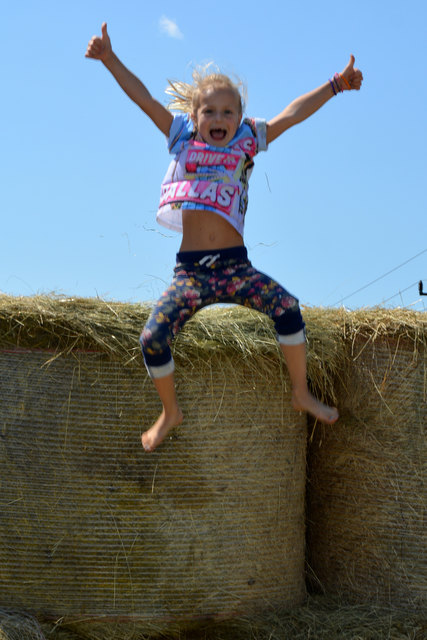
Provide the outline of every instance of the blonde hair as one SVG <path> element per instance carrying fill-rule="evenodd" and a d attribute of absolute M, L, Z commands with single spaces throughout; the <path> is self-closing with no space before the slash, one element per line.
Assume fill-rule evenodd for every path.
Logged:
<path fill-rule="evenodd" d="M 212 63 L 194 68 L 192 74 L 193 81 L 191 84 L 185 82 L 168 80 L 169 85 L 166 89 L 166 93 L 171 97 L 168 104 L 168 109 L 172 111 L 176 110 L 192 114 L 196 113 L 200 103 L 200 97 L 203 92 L 212 87 L 217 88 L 226 88 L 234 91 L 238 100 L 241 113 L 244 112 L 246 100 L 246 87 L 242 81 L 238 78 L 234 81 L 228 76 L 220 72 L 217 66 Z"/>

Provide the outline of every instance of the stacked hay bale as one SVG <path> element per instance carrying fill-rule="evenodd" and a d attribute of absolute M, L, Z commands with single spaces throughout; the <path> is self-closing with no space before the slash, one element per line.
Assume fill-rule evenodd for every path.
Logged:
<path fill-rule="evenodd" d="M 426 478 L 427 379 L 426 374 L 426 314 L 397 310 L 378 310 L 348 313 L 317 312 L 341 333 L 345 348 L 335 390 L 341 414 L 340 420 L 333 428 L 316 425 L 309 449 L 308 537 L 309 564 L 312 578 L 326 593 L 344 596 L 348 600 L 385 604 L 397 607 L 426 609 L 427 601 L 427 530 L 425 519 L 427 501 Z"/>
<path fill-rule="evenodd" d="M 151 455 L 143 453 L 139 434 L 159 415 L 159 401 L 139 355 L 138 335 L 150 309 L 98 301 L 45 298 L 17 299 L 1 296 L 0 301 L 0 472 L 1 502 L 0 531 L 0 606 L 27 610 L 44 619 L 63 620 L 86 638 L 109 637 L 128 639 L 144 633 L 173 633 L 205 619 L 250 615 L 278 606 L 294 606 L 304 599 L 304 513 L 306 418 L 292 411 L 288 382 L 269 321 L 247 310 L 223 309 L 201 312 L 178 337 L 175 346 L 178 392 L 186 421 Z"/>

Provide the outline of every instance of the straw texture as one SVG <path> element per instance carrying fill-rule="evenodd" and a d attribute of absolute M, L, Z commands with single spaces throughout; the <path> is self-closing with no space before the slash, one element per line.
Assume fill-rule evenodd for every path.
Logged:
<path fill-rule="evenodd" d="M 36 619 L 17 611 L 0 608 L 0 640 L 45 640 L 45 637 L 39 624 Z"/>
<path fill-rule="evenodd" d="M 3 299 L 0 352 L 0 428 L 1 508 L 0 531 L 0 606 L 26 609 L 45 619 L 61 619 L 85 638 L 128 640 L 150 633 L 175 633 L 209 619 L 229 618 L 301 603 L 304 597 L 304 514 L 306 419 L 290 409 L 289 385 L 269 327 L 250 316 L 244 330 L 225 312 L 217 332 L 212 331 L 212 314 L 201 312 L 199 321 L 188 324 L 175 351 L 178 394 L 186 420 L 154 454 L 143 454 L 139 434 L 159 415 L 159 401 L 126 329 L 133 321 L 132 334 L 137 337 L 145 311 L 117 305 L 108 310 L 105 303 L 37 300 L 33 304 L 11 300 L 9 314 Z M 263 354 L 262 337 L 270 334 Z"/>
<path fill-rule="evenodd" d="M 309 449 L 308 543 L 310 568 L 313 582 L 328 593 L 339 594 L 348 599 L 381 603 L 397 607 L 427 609 L 427 528 L 425 519 L 427 502 L 426 475 L 427 458 L 426 443 L 427 413 L 426 394 L 426 325 L 423 315 L 409 316 L 379 312 L 375 315 L 353 316 L 347 328 L 347 363 L 336 390 L 342 418 L 333 428 L 316 427 Z"/>
<path fill-rule="evenodd" d="M 366 604 L 353 605 L 345 604 L 339 599 L 325 596 L 310 596 L 304 604 L 291 610 L 279 608 L 272 612 L 250 618 L 241 618 L 215 623 L 211 622 L 196 631 L 181 631 L 175 636 L 181 640 L 360 640 L 425 640 L 427 633 L 427 622 L 425 612 L 409 612 Z M 0 640 L 84 640 L 84 636 L 77 634 L 59 619 L 56 623 L 42 623 L 41 627 L 35 619 L 21 613 L 0 610 Z M 91 628 L 91 636 L 97 640 L 115 640 L 117 627 L 121 626 L 121 622 L 113 622 L 107 627 L 103 626 L 100 630 L 101 635 L 97 636 L 95 630 Z M 153 636 L 142 635 L 135 630 L 129 637 L 133 640 L 152 640 L 166 637 L 157 635 Z M 175 637 L 168 634 L 167 639 Z"/>

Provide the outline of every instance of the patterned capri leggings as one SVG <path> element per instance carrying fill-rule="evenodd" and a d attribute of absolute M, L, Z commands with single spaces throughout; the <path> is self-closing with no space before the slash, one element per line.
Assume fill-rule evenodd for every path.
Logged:
<path fill-rule="evenodd" d="M 162 295 L 152 312 L 141 335 L 140 340 L 145 363 L 150 376 L 154 378 L 163 377 L 173 372 L 174 366 L 170 348 L 172 340 L 183 326 L 197 311 L 206 306 L 217 303 L 230 303 L 239 304 L 262 312 L 271 318 L 274 322 L 279 343 L 290 345 L 297 345 L 305 342 L 304 324 L 297 300 L 282 287 L 268 276 L 256 270 L 249 261 L 246 248 L 242 246 L 210 252 L 182 252 L 177 254 L 177 262 L 172 283 Z"/>

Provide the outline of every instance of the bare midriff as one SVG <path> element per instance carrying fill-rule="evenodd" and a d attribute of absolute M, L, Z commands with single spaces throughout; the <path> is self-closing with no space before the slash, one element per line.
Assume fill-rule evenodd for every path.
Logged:
<path fill-rule="evenodd" d="M 200 251 L 240 246 L 244 246 L 243 238 L 231 224 L 214 212 L 206 210 L 182 210 L 183 238 L 179 251 Z"/>

